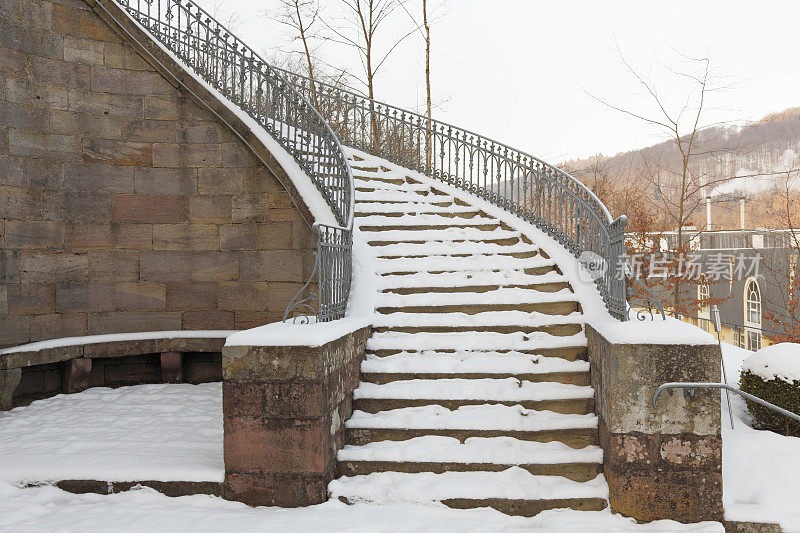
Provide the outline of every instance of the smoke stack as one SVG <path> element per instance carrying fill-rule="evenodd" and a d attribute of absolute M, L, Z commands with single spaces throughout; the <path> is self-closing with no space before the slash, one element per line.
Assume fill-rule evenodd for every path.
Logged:
<path fill-rule="evenodd" d="M 743 230 L 745 229 L 745 199 L 742 195 L 739 199 L 739 213 L 740 229 Z"/>
<path fill-rule="evenodd" d="M 712 230 L 711 221 L 711 197 L 706 195 L 706 231 L 710 231 Z"/>

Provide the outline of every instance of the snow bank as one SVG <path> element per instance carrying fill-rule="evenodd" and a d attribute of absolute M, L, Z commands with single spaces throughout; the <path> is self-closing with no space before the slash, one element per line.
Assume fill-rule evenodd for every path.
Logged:
<path fill-rule="evenodd" d="M 735 426 L 731 429 L 723 398 L 722 432 L 723 442 L 723 499 L 726 519 L 730 520 L 780 523 L 784 532 L 800 532 L 800 480 L 797 475 L 800 470 L 800 438 L 779 435 L 770 431 L 757 430 L 750 427 L 751 419 L 744 400 L 737 395 L 730 394 Z M 723 354 L 731 384 L 738 387 L 740 370 L 748 359 L 752 358 L 752 352 L 723 342 Z"/>
<path fill-rule="evenodd" d="M 93 388 L 76 394 L 60 395 L 0 413 L 0 481 L 19 482 L 41 482 L 50 480 L 87 479 L 106 481 L 222 481 L 224 477 L 221 385 L 217 382 L 199 385 L 181 384 L 158 384 L 116 388 Z"/>
<path fill-rule="evenodd" d="M 742 367 L 744 371 L 749 371 L 767 381 L 775 379 L 779 379 L 790 384 L 800 381 L 800 344 L 794 343 L 780 343 L 762 348 L 748 357 L 744 362 Z"/>
<path fill-rule="evenodd" d="M 600 333 L 610 342 L 614 344 L 671 344 L 694 345 L 712 345 L 717 344 L 717 339 L 711 334 L 688 323 L 669 317 L 664 320 L 658 315 L 654 318 L 641 321 L 634 319 L 627 322 L 621 322 L 607 315 L 593 315 L 587 319 L 587 323 Z"/>
<path fill-rule="evenodd" d="M 345 317 L 345 318 L 328 322 L 312 323 L 308 324 L 285 322 L 277 322 L 238 332 L 228 336 L 225 346 L 301 346 L 318 347 L 340 338 L 357 330 L 370 325 L 370 319 L 365 317 Z"/>

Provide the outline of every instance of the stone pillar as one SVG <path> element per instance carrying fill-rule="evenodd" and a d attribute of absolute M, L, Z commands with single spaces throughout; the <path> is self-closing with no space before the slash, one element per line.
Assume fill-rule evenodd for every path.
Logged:
<path fill-rule="evenodd" d="M 10 409 L 12 405 L 13 395 L 21 379 L 21 368 L 9 368 L 5 369 L 0 369 L 0 410 Z"/>
<path fill-rule="evenodd" d="M 68 393 L 72 393 L 82 391 L 89 387 L 90 377 L 92 365 L 92 360 L 88 358 L 77 358 L 65 362 L 62 378 L 62 384 L 63 392 Z"/>
<path fill-rule="evenodd" d="M 686 398 L 681 390 L 668 391 L 661 395 L 657 408 L 653 409 L 652 398 L 658 386 L 666 382 L 719 382 L 721 354 L 717 344 L 626 344 L 612 343 L 592 326 L 587 324 L 588 349 L 599 424 L 600 441 L 604 451 L 604 469 L 610 492 L 610 507 L 615 511 L 642 521 L 671 519 L 683 522 L 718 521 L 723 519 L 722 494 L 722 455 L 720 399 L 719 391 L 697 390 L 693 398 Z"/>
<path fill-rule="evenodd" d="M 182 354 L 179 352 L 165 352 L 161 354 L 161 367 L 162 381 L 166 383 L 178 383 L 182 382 Z"/>
<path fill-rule="evenodd" d="M 303 506 L 321 503 L 327 499 L 327 485 L 335 477 L 336 453 L 344 445 L 345 433 L 344 422 L 352 413 L 352 394 L 359 382 L 360 370 L 369 329 L 363 328 L 316 347 L 304 346 L 226 346 L 223 350 L 223 405 L 225 480 L 223 492 L 224 497 L 253 505 Z"/>

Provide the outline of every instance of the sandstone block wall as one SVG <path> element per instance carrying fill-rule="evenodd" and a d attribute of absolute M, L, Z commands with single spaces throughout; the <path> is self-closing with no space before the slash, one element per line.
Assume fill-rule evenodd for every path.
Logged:
<path fill-rule="evenodd" d="M 720 395 L 718 391 L 697 390 L 694 398 L 686 398 L 680 390 L 668 391 L 661 396 L 655 409 L 651 402 L 657 387 L 668 382 L 718 382 L 720 377 L 721 354 L 718 345 L 613 344 L 588 324 L 586 329 L 600 440 L 604 453 L 604 473 L 609 486 L 611 510 L 644 521 L 671 519 L 683 522 L 716 521 L 723 519 L 722 496 L 722 452 Z"/>
<path fill-rule="evenodd" d="M 346 434 L 345 421 L 351 417 L 353 392 L 358 386 L 369 328 L 362 328 L 319 347 L 289 346 L 227 346 L 223 348 L 223 409 L 225 480 L 223 491 L 224 497 L 254 505 L 274 505 L 290 507 L 311 505 L 327 501 L 327 485 L 336 475 L 336 453 L 344 446 Z"/>
<path fill-rule="evenodd" d="M 314 238 L 287 190 L 231 130 L 177 89 L 82 0 L 0 0 L 0 347 L 57 337 L 142 330 L 249 328 L 279 319 L 287 303 L 311 271 Z"/>

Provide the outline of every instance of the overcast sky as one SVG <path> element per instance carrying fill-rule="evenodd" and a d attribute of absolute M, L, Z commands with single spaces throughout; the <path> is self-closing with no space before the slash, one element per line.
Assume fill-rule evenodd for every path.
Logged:
<path fill-rule="evenodd" d="M 800 105 L 800 1 L 648 1 L 428 0 L 433 6 L 443 3 L 432 29 L 432 75 L 434 116 L 554 162 L 601 153 L 607 155 L 655 143 L 665 138 L 658 129 L 611 110 L 591 98 L 586 92 L 651 117 L 656 112 L 638 85 L 622 68 L 615 42 L 633 67 L 652 80 L 672 109 L 683 104 L 685 95 L 668 68 L 684 70 L 678 52 L 692 56 L 708 56 L 720 82 L 733 88 L 710 94 L 705 122 L 755 120 L 768 113 Z M 424 59 L 422 38 L 413 35 L 396 50 L 376 80 L 376 98 L 407 108 L 422 109 L 424 104 Z M 289 47 L 286 32 L 262 13 L 276 6 L 278 0 L 200 0 L 205 8 L 220 2 L 222 10 L 236 13 L 241 21 L 235 33 L 256 49 L 278 56 L 280 46 Z M 327 61 L 357 72 L 360 65 L 351 50 L 331 45 L 318 49 Z M 400 12 L 386 27 L 386 40 L 404 31 L 410 19 Z M 337 0 L 322 0 L 334 16 Z M 408 0 L 409 8 L 417 9 L 422 0 Z"/>

